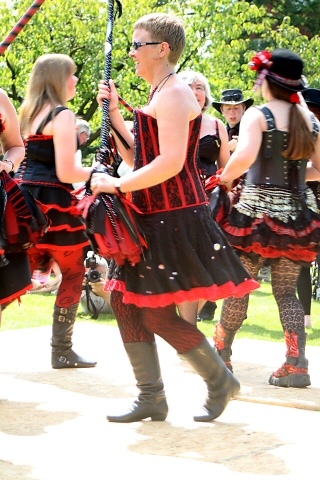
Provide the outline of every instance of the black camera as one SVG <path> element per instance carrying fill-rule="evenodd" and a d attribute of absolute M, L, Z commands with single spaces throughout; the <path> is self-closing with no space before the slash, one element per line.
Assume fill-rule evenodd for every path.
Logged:
<path fill-rule="evenodd" d="M 102 274 L 98 271 L 96 269 L 97 265 L 98 267 L 98 262 L 96 257 L 93 253 L 92 256 L 86 258 L 85 263 L 86 268 L 89 268 L 89 270 L 86 274 L 87 281 L 93 283 L 100 281 Z"/>

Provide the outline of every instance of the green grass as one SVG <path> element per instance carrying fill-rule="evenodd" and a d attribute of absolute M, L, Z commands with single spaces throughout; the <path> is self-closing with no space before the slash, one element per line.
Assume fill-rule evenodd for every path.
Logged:
<path fill-rule="evenodd" d="M 280 323 L 278 311 L 274 298 L 271 292 L 271 283 L 262 283 L 261 288 L 251 294 L 249 303 L 248 316 L 237 335 L 237 338 L 251 338 L 272 341 L 279 341 L 283 342 L 283 332 Z M 3 312 L 2 325 L 2 330 L 8 330 L 41 326 L 52 324 L 52 313 L 55 296 L 51 294 L 36 294 L 34 293 L 23 296 L 21 305 L 15 302 L 8 306 Z M 311 315 L 312 319 L 313 329 L 308 331 L 308 344 L 320 346 L 320 301 L 312 300 Z M 218 301 L 214 321 L 204 321 L 198 323 L 198 327 L 207 337 L 213 337 L 215 322 L 219 319 L 222 301 Z M 112 326 L 116 326 L 116 322 L 113 315 L 107 314 L 100 315 L 97 320 L 93 320 L 90 316 L 79 313 L 77 321 L 86 321 L 97 322 Z"/>

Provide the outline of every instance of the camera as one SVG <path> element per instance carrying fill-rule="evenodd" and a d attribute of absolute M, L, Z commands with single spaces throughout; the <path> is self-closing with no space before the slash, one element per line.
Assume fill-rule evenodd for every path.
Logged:
<path fill-rule="evenodd" d="M 86 274 L 87 282 L 95 283 L 101 280 L 102 275 L 99 271 L 95 270 L 98 265 L 97 257 L 93 252 L 92 255 L 87 257 L 85 261 L 85 267 L 90 269 L 89 270 Z"/>

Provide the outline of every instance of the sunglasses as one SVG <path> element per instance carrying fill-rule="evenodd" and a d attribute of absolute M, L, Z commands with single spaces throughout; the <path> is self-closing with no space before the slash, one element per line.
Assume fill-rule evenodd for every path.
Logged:
<path fill-rule="evenodd" d="M 138 50 L 141 47 L 147 45 L 158 45 L 164 42 L 135 42 L 135 40 L 132 44 L 132 46 L 134 50 Z M 170 46 L 169 44 L 170 51 L 171 50 L 173 50 Z"/>

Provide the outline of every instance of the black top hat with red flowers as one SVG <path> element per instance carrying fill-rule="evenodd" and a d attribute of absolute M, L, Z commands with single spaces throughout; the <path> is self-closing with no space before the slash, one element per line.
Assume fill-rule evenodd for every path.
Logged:
<path fill-rule="evenodd" d="M 259 72 L 258 85 L 262 83 L 263 78 L 268 77 L 268 80 L 288 90 L 296 92 L 301 91 L 308 87 L 305 77 L 302 75 L 304 64 L 299 55 L 292 51 L 287 49 L 277 49 L 271 52 L 265 51 L 257 53 L 252 59 L 250 63 L 250 68 L 255 71 Z"/>

